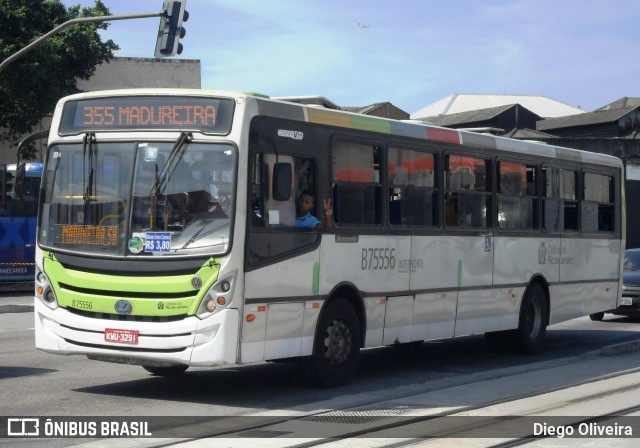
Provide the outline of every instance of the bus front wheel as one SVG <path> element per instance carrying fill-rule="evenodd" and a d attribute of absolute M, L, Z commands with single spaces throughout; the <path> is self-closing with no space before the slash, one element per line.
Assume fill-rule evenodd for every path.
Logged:
<path fill-rule="evenodd" d="M 177 364 L 179 365 L 165 366 L 160 367 L 158 366 L 142 366 L 145 370 L 149 372 L 155 376 L 173 376 L 181 374 L 187 370 L 189 366 L 185 365 Z"/>
<path fill-rule="evenodd" d="M 345 299 L 337 298 L 329 302 L 320 317 L 314 340 L 313 354 L 305 360 L 305 367 L 308 380 L 315 385 L 325 387 L 335 387 L 347 383 L 355 371 L 359 355 L 361 338 L 360 333 L 360 324 L 354 309 Z"/>
<path fill-rule="evenodd" d="M 546 332 L 547 320 L 547 305 L 545 293 L 540 285 L 536 284 L 531 284 L 524 295 L 520 311 L 519 321 L 519 325 L 516 331 L 516 340 L 517 348 L 522 352 L 526 354 L 534 354 L 538 352 L 542 346 Z"/>

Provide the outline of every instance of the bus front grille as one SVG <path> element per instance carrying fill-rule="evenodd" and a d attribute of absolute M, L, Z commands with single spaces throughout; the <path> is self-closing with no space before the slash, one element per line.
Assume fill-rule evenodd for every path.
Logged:
<path fill-rule="evenodd" d="M 89 318 L 131 322 L 152 322 L 156 323 L 165 322 L 170 322 L 181 321 L 189 316 L 185 314 L 166 316 L 151 316 L 129 315 L 123 315 L 107 313 L 95 312 L 77 309 L 72 307 L 66 307 L 65 309 L 70 312 L 77 315 Z"/>
<path fill-rule="evenodd" d="M 106 291 L 80 287 L 64 283 L 60 283 L 61 290 L 67 290 L 76 293 L 85 294 L 95 296 L 103 296 L 108 295 L 114 297 L 138 298 L 143 299 L 188 299 L 196 297 L 199 291 L 195 290 L 168 293 L 166 292 L 143 292 L 121 291 Z"/>

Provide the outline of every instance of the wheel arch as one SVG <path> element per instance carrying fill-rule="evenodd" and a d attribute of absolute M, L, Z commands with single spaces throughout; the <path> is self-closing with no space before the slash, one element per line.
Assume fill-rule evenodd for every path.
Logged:
<path fill-rule="evenodd" d="M 526 287 L 522 297 L 526 294 L 530 286 L 534 284 L 539 285 L 542 289 L 544 293 L 545 297 L 546 307 L 546 325 L 549 325 L 550 319 L 551 308 L 550 299 L 550 289 L 549 284 L 545 277 L 542 274 L 538 273 L 533 275 Z"/>
<path fill-rule="evenodd" d="M 354 309 L 360 325 L 360 344 L 361 348 L 364 347 L 365 336 L 366 332 L 366 317 L 363 296 L 361 292 L 353 283 L 347 282 L 342 282 L 334 287 L 329 294 L 328 297 L 323 306 L 323 312 L 329 302 L 335 298 L 340 297 L 346 300 Z"/>

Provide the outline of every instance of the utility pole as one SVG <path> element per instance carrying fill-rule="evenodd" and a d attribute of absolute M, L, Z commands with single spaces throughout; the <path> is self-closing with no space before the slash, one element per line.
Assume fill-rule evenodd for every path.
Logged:
<path fill-rule="evenodd" d="M 58 33 L 62 30 L 74 24 L 87 23 L 98 23 L 107 21 L 122 20 L 157 17 L 162 17 L 166 14 L 166 10 L 164 9 L 158 12 L 123 15 L 117 15 L 94 17 L 80 18 L 72 19 L 60 25 L 4 60 L 0 65 L 0 73 L 10 63 L 21 56 L 39 45 L 48 38 Z"/>

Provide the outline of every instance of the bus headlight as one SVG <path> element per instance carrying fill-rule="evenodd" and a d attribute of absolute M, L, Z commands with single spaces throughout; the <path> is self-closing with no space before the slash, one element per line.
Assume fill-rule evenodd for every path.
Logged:
<path fill-rule="evenodd" d="M 233 288 L 235 277 L 235 272 L 220 279 L 210 288 L 200 304 L 196 316 L 201 319 L 204 319 L 212 315 L 217 311 L 224 309 L 231 301 L 233 296 Z"/>
<path fill-rule="evenodd" d="M 58 306 L 57 298 L 49 280 L 47 276 L 40 270 L 36 268 L 35 285 L 35 296 L 51 309 L 55 309 L 59 307 Z"/>

